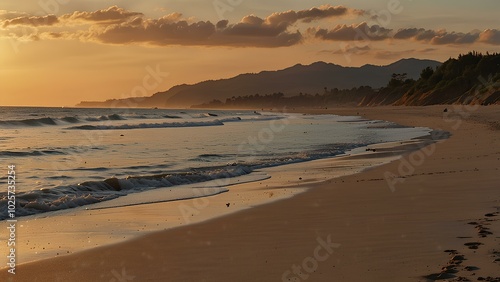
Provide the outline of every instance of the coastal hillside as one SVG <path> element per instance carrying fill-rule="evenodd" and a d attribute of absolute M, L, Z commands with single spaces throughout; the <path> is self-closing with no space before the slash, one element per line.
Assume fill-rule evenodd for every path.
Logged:
<path fill-rule="evenodd" d="M 441 104 L 481 104 L 486 105 L 500 103 L 500 54 L 488 54 L 484 55 L 476 52 L 470 52 L 470 53 L 458 56 L 458 58 L 451 58 L 436 69 L 428 68 L 423 69 L 418 80 L 399 81 L 393 78 L 386 87 L 373 94 L 365 96 L 359 104 L 365 106 L 386 105 L 390 104 L 397 105 L 417 106 Z"/>
<path fill-rule="evenodd" d="M 418 79 L 407 73 L 396 72 L 386 76 L 387 82 L 385 86 L 377 89 L 368 85 L 346 89 L 330 88 L 324 88 L 322 94 L 304 93 L 293 96 L 287 96 L 282 92 L 276 92 L 263 95 L 250 95 L 233 97 L 224 101 L 217 100 L 194 106 L 202 108 L 208 107 L 225 108 L 247 108 L 281 107 L 285 106 L 294 107 L 360 106 L 398 105 L 419 106 L 442 104 L 479 104 L 483 105 L 500 104 L 500 54 L 483 54 L 475 52 L 470 52 L 455 58 L 451 58 L 438 67 L 427 66 L 419 70 Z"/>
<path fill-rule="evenodd" d="M 225 100 L 234 96 L 241 96 L 258 94 L 263 95 L 279 92 L 288 97 L 305 93 L 314 94 L 318 93 L 323 94 L 325 87 L 329 89 L 349 89 L 366 85 L 376 89 L 385 86 L 389 77 L 394 73 L 406 73 L 408 78 L 417 79 L 422 69 L 428 67 L 434 68 L 440 65 L 440 62 L 430 60 L 404 59 L 385 66 L 366 65 L 359 67 L 345 67 L 331 63 L 319 62 L 308 65 L 298 64 L 282 70 L 274 71 L 264 71 L 257 73 L 242 74 L 229 79 L 211 80 L 189 85 L 184 84 L 175 86 L 164 92 L 159 92 L 150 97 L 138 99 L 131 98 L 118 100 L 109 100 L 102 102 L 82 102 L 76 106 L 85 107 L 126 107 L 133 105 L 140 107 L 164 107 L 168 108 L 183 107 L 208 103 L 213 100 Z"/>

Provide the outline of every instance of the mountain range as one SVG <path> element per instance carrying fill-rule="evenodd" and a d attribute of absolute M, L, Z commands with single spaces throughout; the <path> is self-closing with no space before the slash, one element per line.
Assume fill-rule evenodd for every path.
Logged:
<path fill-rule="evenodd" d="M 401 74 L 405 73 L 409 79 L 418 79 L 422 70 L 427 67 L 435 68 L 442 64 L 438 61 L 409 58 L 400 60 L 386 66 L 378 66 L 367 64 L 360 67 L 347 67 L 325 62 L 316 62 L 309 65 L 298 64 L 291 67 L 275 71 L 265 71 L 254 73 L 241 74 L 231 78 L 205 81 L 190 85 L 184 84 L 175 86 L 163 92 L 159 92 L 149 97 L 118 99 L 113 99 L 101 102 L 85 101 L 76 106 L 83 107 L 128 107 L 132 105 L 139 107 L 186 108 L 216 100 L 223 101 L 234 96 L 241 96 L 258 94 L 263 95 L 279 92 L 287 96 L 299 95 L 300 93 L 309 94 L 323 93 L 327 89 L 349 89 L 354 87 L 367 86 L 378 88 L 385 86 L 394 73 Z"/>

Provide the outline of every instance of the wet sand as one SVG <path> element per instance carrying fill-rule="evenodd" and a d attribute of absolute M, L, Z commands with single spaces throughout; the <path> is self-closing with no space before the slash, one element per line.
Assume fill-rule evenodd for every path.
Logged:
<path fill-rule="evenodd" d="M 297 171 L 298 181 L 294 184 L 297 189 L 308 188 L 306 192 L 251 208 L 243 208 L 238 212 L 186 226 L 153 233 L 120 243 L 16 266 L 16 275 L 11 275 L 2 269 L 0 280 L 7 281 L 353 281 L 427 281 L 439 278 L 456 279 L 462 277 L 475 281 L 478 277 L 499 276 L 500 196 L 500 150 L 498 146 L 500 139 L 500 106 L 472 108 L 448 106 L 448 113 L 443 113 L 444 106 L 427 107 L 400 107 L 350 108 L 319 110 L 297 110 L 306 113 L 332 113 L 344 115 L 361 115 L 370 119 L 383 119 L 410 126 L 424 126 L 447 131 L 453 134 L 450 138 L 409 153 L 402 158 L 357 174 L 330 179 L 335 168 L 327 162 L 313 170 L 323 172 L 314 176 L 315 181 L 304 183 L 310 173 Z M 220 199 L 223 194 L 213 197 L 208 206 L 225 204 Z M 232 197 L 228 209 L 238 206 L 243 199 Z M 384 149 L 376 148 L 374 153 L 383 153 Z M 98 224 L 104 220 L 105 216 L 97 220 Z"/>

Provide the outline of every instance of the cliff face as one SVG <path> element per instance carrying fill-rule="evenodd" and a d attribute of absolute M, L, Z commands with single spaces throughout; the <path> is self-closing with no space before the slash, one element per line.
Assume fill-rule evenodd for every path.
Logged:
<path fill-rule="evenodd" d="M 420 106 L 439 104 L 480 104 L 484 105 L 495 104 L 500 104 L 500 54 L 491 54 L 484 55 L 472 52 L 464 55 L 460 55 L 457 59 L 450 59 L 435 70 L 429 69 L 423 69 L 418 80 L 407 85 L 401 86 L 397 89 L 389 86 L 375 94 L 367 96 L 358 104 L 364 106 L 389 105 L 397 105 Z"/>

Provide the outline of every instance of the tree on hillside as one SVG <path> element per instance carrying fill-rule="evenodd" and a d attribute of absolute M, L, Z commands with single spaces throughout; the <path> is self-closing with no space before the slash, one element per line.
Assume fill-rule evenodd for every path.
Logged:
<path fill-rule="evenodd" d="M 430 78 L 434 73 L 434 69 L 431 67 L 427 67 L 421 71 L 420 76 L 421 79 L 426 80 Z"/>
<path fill-rule="evenodd" d="M 403 84 L 404 82 L 407 78 L 407 73 L 400 74 L 398 73 L 393 73 L 391 77 L 391 79 L 388 84 L 389 87 L 397 87 Z"/>

